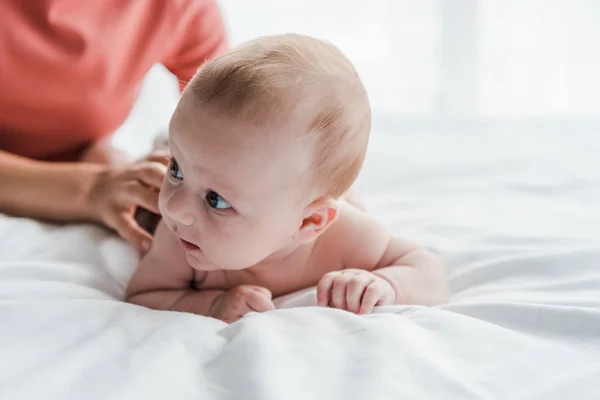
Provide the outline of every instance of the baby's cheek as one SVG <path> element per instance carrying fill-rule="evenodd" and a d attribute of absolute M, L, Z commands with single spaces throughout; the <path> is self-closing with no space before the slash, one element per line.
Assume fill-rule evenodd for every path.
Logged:
<path fill-rule="evenodd" d="M 160 195 L 159 197 L 158 204 L 158 208 L 161 215 L 162 216 L 164 217 L 165 213 L 164 206 L 164 201 L 162 201 Z"/>
<path fill-rule="evenodd" d="M 200 239 L 200 245 L 205 255 L 214 262 L 221 265 L 225 268 L 236 254 L 236 243 L 228 232 L 227 228 L 217 222 L 209 216 L 208 218 L 199 217 L 196 224 L 197 234 Z"/>
<path fill-rule="evenodd" d="M 220 241 L 223 246 L 222 251 L 224 256 L 228 258 L 229 264 L 232 268 L 239 269 L 247 268 L 260 262 L 270 254 L 265 254 L 264 247 L 261 236 L 252 231 L 246 231 L 243 229 L 239 229 L 235 235 L 228 236 L 227 239 Z"/>
<path fill-rule="evenodd" d="M 159 193 L 158 202 L 158 207 L 161 214 L 163 217 L 165 214 L 165 209 L 167 197 L 169 192 L 169 188 L 166 188 L 164 182 Z"/>

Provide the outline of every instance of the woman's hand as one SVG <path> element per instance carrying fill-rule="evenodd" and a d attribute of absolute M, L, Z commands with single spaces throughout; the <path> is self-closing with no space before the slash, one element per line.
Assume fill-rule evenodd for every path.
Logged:
<path fill-rule="evenodd" d="M 164 155 L 160 156 L 151 155 L 146 159 L 154 161 L 143 161 L 132 165 L 120 167 L 108 167 L 96 175 L 89 193 L 88 204 L 91 209 L 91 214 L 95 220 L 118 232 L 122 237 L 142 251 L 147 251 L 150 247 L 152 239 L 151 235 L 139 226 L 134 218 L 135 207 L 141 207 L 158 214 L 158 193 L 166 172 L 166 167 L 163 163 Z"/>
<path fill-rule="evenodd" d="M 171 156 L 170 152 L 165 150 L 156 150 L 151 153 L 143 159 L 143 161 L 156 162 L 158 162 L 164 165 L 164 166 L 168 166 Z"/>

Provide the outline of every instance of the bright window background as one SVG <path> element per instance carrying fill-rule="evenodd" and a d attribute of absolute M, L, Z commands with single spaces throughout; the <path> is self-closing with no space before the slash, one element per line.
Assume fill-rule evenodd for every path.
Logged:
<path fill-rule="evenodd" d="M 221 4 L 233 45 L 261 35 L 289 32 L 302 33 L 329 40 L 339 46 L 355 64 L 369 91 L 374 112 L 375 127 L 392 121 L 398 125 L 439 126 L 465 125 L 523 125 L 560 123 L 567 133 L 584 126 L 600 127 L 600 1 L 592 0 L 354 0 L 312 0 L 294 1 L 272 0 L 222 0 Z M 118 143 L 141 154 L 149 148 L 147 138 L 166 125 L 177 99 L 174 81 L 162 67 L 151 70 L 137 106 L 118 136 Z"/>

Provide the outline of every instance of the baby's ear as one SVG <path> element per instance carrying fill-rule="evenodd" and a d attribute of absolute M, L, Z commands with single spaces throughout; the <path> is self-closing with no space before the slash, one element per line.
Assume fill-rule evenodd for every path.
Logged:
<path fill-rule="evenodd" d="M 328 197 L 316 200 L 306 207 L 302 221 L 296 233 L 295 238 L 298 243 L 307 243 L 317 238 L 322 233 L 338 218 L 340 210 L 339 204 L 336 199 Z"/>

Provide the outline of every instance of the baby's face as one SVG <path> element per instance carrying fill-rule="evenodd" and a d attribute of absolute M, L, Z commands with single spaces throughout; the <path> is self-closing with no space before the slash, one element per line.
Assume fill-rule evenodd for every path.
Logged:
<path fill-rule="evenodd" d="M 309 148 L 284 132 L 291 127 L 270 130 L 225 118 L 182 101 L 175 112 L 170 125 L 170 147 L 173 157 L 160 193 L 159 207 L 166 224 L 177 237 L 191 267 L 202 270 L 230 269 L 235 270 L 247 268 L 293 245 L 293 237 L 302 222 L 305 207 L 306 179 L 310 166 Z"/>

